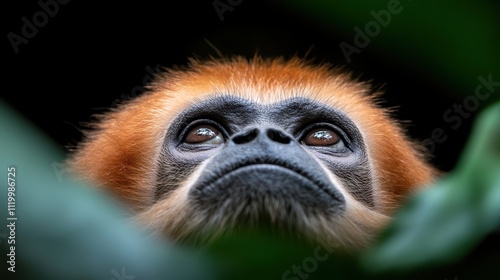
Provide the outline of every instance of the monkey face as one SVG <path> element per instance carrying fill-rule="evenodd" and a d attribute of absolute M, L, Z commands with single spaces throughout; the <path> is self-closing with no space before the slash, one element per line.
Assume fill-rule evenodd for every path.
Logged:
<path fill-rule="evenodd" d="M 374 208 L 373 195 L 369 165 L 362 137 L 359 131 L 351 120 L 339 111 L 308 99 L 296 97 L 266 105 L 231 95 L 214 96 L 198 102 L 175 119 L 167 132 L 160 161 L 156 191 L 157 199 L 167 198 L 174 189 L 170 187 L 173 179 L 178 180 L 177 185 L 186 182 L 187 202 L 207 224 L 202 227 L 226 230 L 240 226 L 260 227 L 297 232 L 307 227 L 308 223 L 319 222 L 320 217 L 326 219 L 344 215 L 346 210 L 346 197 L 343 193 L 349 192 L 368 208 Z M 191 167 L 185 174 L 196 173 L 194 177 L 170 176 L 179 173 L 175 170 L 178 166 Z"/>
<path fill-rule="evenodd" d="M 103 119 L 97 129 L 79 149 L 70 163 L 78 173 L 113 190 L 135 209 L 139 221 L 177 241 L 192 237 L 204 241 L 241 228 L 264 228 L 318 242 L 327 247 L 359 248 L 367 245 L 373 236 L 387 221 L 392 210 L 414 189 L 430 180 L 434 174 L 432 168 L 425 163 L 416 146 L 404 137 L 399 126 L 390 119 L 385 111 L 374 104 L 367 85 L 351 80 L 348 75 L 330 70 L 324 66 L 313 67 L 296 59 L 287 62 L 280 60 L 266 61 L 258 58 L 248 61 L 241 59 L 193 63 L 190 69 L 166 73 L 152 85 L 151 92 L 123 106 Z"/>

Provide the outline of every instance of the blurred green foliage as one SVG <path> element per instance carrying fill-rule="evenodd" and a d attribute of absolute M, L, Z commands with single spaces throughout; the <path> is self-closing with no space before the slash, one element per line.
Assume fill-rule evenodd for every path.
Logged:
<path fill-rule="evenodd" d="M 464 259 L 476 248 L 489 237 L 495 238 L 496 246 L 499 246 L 500 230 L 500 101 L 492 106 L 482 113 L 473 130 L 473 135 L 461 157 L 458 166 L 433 186 L 411 199 L 401 210 L 380 240 L 363 259 L 367 268 L 376 272 L 396 270 L 406 271 L 417 270 L 422 268 L 457 263 Z M 484 275 L 488 272 L 493 273 L 497 269 L 492 262 L 490 266 L 482 267 L 474 272 Z M 463 269 L 475 269 L 465 261 Z M 496 258 L 500 257 L 500 252 L 496 251 Z M 472 271 L 464 271 L 463 273 L 472 273 Z"/>
<path fill-rule="evenodd" d="M 77 181 L 68 174 L 64 164 L 64 153 L 41 132 L 0 100 L 0 169 L 1 200 L 0 218 L 2 225 L 0 229 L 2 236 L 10 235 L 7 226 L 8 222 L 7 201 L 7 169 L 15 167 L 15 224 L 15 244 L 8 244 L 6 239 L 1 239 L 2 272 L 9 279 L 113 279 L 113 271 L 119 275 L 140 275 L 142 279 L 210 279 L 210 260 L 197 258 L 197 254 L 170 245 L 163 241 L 148 237 L 146 232 L 126 221 L 127 214 L 112 196 Z M 6 254 L 11 252 L 11 246 L 15 246 L 15 274 L 7 271 Z"/>
<path fill-rule="evenodd" d="M 151 237 L 137 227 L 127 222 L 125 213 L 110 196 L 78 183 L 66 174 L 61 177 L 53 163 L 61 159 L 61 152 L 50 143 L 37 131 L 4 104 L 0 104 L 1 129 L 10 133 L 2 135 L 0 148 L 2 172 L 0 179 L 5 183 L 8 166 L 16 166 L 16 214 L 18 218 L 16 230 L 16 267 L 24 279 L 110 279 L 114 273 L 136 276 L 145 279 L 332 279 L 401 279 L 419 279 L 423 272 L 426 276 L 447 273 L 475 275 L 495 272 L 499 251 L 480 252 L 481 266 L 466 258 L 493 236 L 492 242 L 498 246 L 500 235 L 500 102 L 483 112 L 475 128 L 474 136 L 470 141 L 457 168 L 438 182 L 410 200 L 401 210 L 375 246 L 360 256 L 349 256 L 328 252 L 325 248 L 313 247 L 259 232 L 248 232 L 224 237 L 208 247 L 196 250 L 189 247 L 173 246 Z M 1 220 L 6 221 L 7 215 L 6 207 L 1 208 Z M 2 240 L 2 252 L 9 252 L 9 246 Z M 6 188 L 2 189 L 0 200 L 6 201 Z M 459 267 L 452 271 L 446 269 L 458 263 Z"/>
<path fill-rule="evenodd" d="M 423 279 L 467 279 L 496 278 L 500 244 L 500 107 L 497 90 L 483 105 L 490 104 L 477 120 L 470 140 L 456 168 L 427 189 L 410 200 L 397 214 L 395 219 L 384 232 L 380 241 L 361 256 L 347 256 L 328 252 L 323 248 L 311 247 L 260 232 L 243 233 L 224 237 L 203 250 L 165 244 L 125 220 L 126 214 L 112 198 L 72 179 L 63 169 L 64 152 L 53 145 L 44 135 L 5 104 L 0 102 L 0 202 L 0 221 L 7 221 L 6 195 L 7 167 L 15 166 L 17 173 L 16 206 L 18 220 L 16 230 L 16 266 L 18 279 L 119 279 L 128 276 L 138 279 Z M 445 80 L 463 98 L 474 92 L 478 75 L 492 75 L 494 81 L 500 80 L 498 28 L 500 24 L 493 1 L 471 1 L 465 3 L 448 0 L 431 2 L 399 1 L 402 11 L 391 15 L 390 21 L 370 42 L 370 47 L 389 57 L 398 57 L 440 80 Z M 283 1 L 283 5 L 320 21 L 354 39 L 356 26 L 363 30 L 374 18 L 373 14 L 388 8 L 389 1 L 332 1 L 320 0 L 304 1 Z M 4 237 L 8 229 L 4 225 L 0 229 L 2 256 L 6 256 L 10 249 Z M 12 272 L 5 274 L 6 268 L 2 260 L 2 273 L 14 280 Z M 326 259 L 315 257 L 319 251 Z"/>

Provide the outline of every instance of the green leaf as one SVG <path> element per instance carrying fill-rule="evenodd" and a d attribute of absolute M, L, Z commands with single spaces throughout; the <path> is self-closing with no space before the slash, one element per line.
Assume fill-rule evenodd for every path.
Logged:
<path fill-rule="evenodd" d="M 475 126 L 470 140 L 456 168 L 433 185 L 412 199 L 400 211 L 381 239 L 364 258 L 364 263 L 369 270 L 378 271 L 406 270 L 452 263 L 464 258 L 469 252 L 490 234 L 500 228 L 500 101 L 481 114 Z"/>

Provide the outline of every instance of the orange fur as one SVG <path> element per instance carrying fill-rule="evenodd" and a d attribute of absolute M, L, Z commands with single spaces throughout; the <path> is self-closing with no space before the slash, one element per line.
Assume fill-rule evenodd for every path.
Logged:
<path fill-rule="evenodd" d="M 190 66 L 184 69 L 169 70 L 159 75 L 146 94 L 124 104 L 117 109 L 102 117 L 95 130 L 89 133 L 87 140 L 82 143 L 69 162 L 72 168 L 85 179 L 112 190 L 139 212 L 152 207 L 155 182 L 156 165 L 166 130 L 174 117 L 190 105 L 211 95 L 231 94 L 265 104 L 271 103 L 293 97 L 306 97 L 337 108 L 351 118 L 357 125 L 367 144 L 368 156 L 372 165 L 375 179 L 375 212 L 387 215 L 397 208 L 403 199 L 419 188 L 429 183 L 436 174 L 435 170 L 426 163 L 418 145 L 407 139 L 401 127 L 391 119 L 387 111 L 378 106 L 369 85 L 352 79 L 345 72 L 330 69 L 327 65 L 315 66 L 296 58 L 287 61 L 283 59 L 268 60 L 257 57 L 250 60 L 239 57 L 231 59 L 202 61 L 190 60 Z M 167 207 L 176 207 L 163 204 L 156 208 Z M 363 216 L 362 211 L 353 210 L 359 215 Z M 367 215 L 365 219 L 368 223 L 371 216 Z"/>

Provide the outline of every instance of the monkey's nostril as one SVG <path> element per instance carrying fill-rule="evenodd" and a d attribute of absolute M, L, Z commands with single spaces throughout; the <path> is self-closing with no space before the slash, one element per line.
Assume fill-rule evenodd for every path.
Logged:
<path fill-rule="evenodd" d="M 258 129 L 255 128 L 234 136 L 232 140 L 235 144 L 243 144 L 248 143 L 255 139 L 258 135 L 259 133 Z"/>
<path fill-rule="evenodd" d="M 291 142 L 291 138 L 282 132 L 278 130 L 270 129 L 267 130 L 267 135 L 272 141 L 284 144 L 288 144 Z"/>

